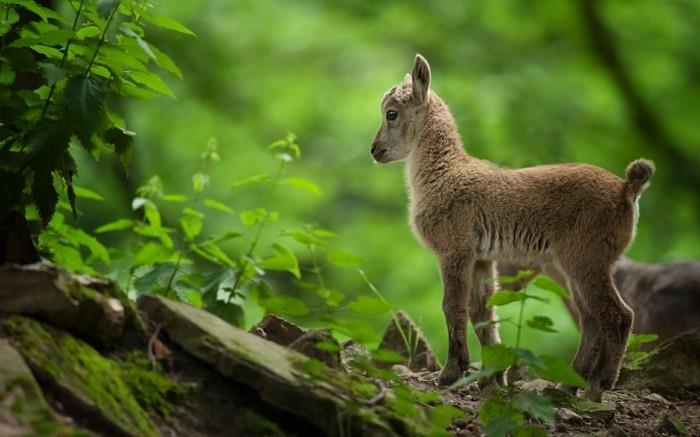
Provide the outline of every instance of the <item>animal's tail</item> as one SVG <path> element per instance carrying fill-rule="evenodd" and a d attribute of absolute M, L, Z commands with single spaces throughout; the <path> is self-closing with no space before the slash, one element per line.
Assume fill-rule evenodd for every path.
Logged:
<path fill-rule="evenodd" d="M 649 185 L 649 181 L 654 173 L 655 169 L 654 163 L 648 160 L 640 159 L 630 163 L 626 170 L 626 194 L 633 200 Z"/>

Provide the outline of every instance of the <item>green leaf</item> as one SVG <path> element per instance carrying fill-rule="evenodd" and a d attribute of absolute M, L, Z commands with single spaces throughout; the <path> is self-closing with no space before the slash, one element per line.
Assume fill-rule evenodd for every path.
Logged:
<path fill-rule="evenodd" d="M 565 361 L 558 357 L 543 355 L 539 357 L 543 364 L 539 366 L 535 365 L 530 365 L 531 370 L 539 377 L 553 382 L 557 382 L 586 389 L 588 383 Z"/>
<path fill-rule="evenodd" d="M 518 356 L 513 349 L 502 344 L 493 344 L 482 347 L 482 360 L 484 368 L 490 368 L 491 371 L 502 371 L 515 364 L 518 360 Z"/>
<path fill-rule="evenodd" d="M 32 0 L 3 0 L 2 3 L 9 4 L 20 6 L 38 16 L 42 20 L 46 22 L 50 19 L 53 19 L 64 23 L 64 19 L 58 14 L 52 10 L 48 8 L 41 6 Z"/>
<path fill-rule="evenodd" d="M 195 33 L 177 21 L 171 18 L 162 16 L 155 16 L 148 14 L 143 14 L 144 19 L 159 27 L 196 37 Z"/>
<path fill-rule="evenodd" d="M 295 231 L 291 231 L 285 232 L 281 235 L 293 238 L 296 241 L 302 244 L 307 245 L 315 245 L 320 246 L 325 244 L 325 241 L 305 231 L 297 230 Z"/>
<path fill-rule="evenodd" d="M 538 275 L 534 280 L 532 284 L 537 288 L 551 292 L 565 299 L 570 299 L 571 297 L 567 290 L 558 283 L 551 278 L 543 275 Z"/>
<path fill-rule="evenodd" d="M 273 256 L 263 259 L 259 266 L 265 269 L 291 272 L 290 273 L 299 280 L 301 276 L 297 259 L 293 252 L 289 249 L 279 244 L 275 243 L 273 247 L 275 253 Z"/>
<path fill-rule="evenodd" d="M 200 193 L 204 191 L 209 184 L 210 179 L 208 175 L 203 173 L 197 173 L 192 176 L 192 183 L 193 189 L 195 193 Z"/>
<path fill-rule="evenodd" d="M 235 182 L 233 183 L 233 187 L 236 188 L 248 185 L 260 183 L 269 180 L 270 176 L 266 173 L 254 175 Z"/>
<path fill-rule="evenodd" d="M 436 428 L 442 430 L 447 429 L 456 418 L 462 418 L 466 417 L 466 413 L 460 409 L 452 405 L 442 404 L 427 409 L 428 421 Z"/>
<path fill-rule="evenodd" d="M 501 306 L 506 305 L 513 302 L 517 302 L 521 301 L 525 299 L 525 292 L 516 292 L 508 290 L 499 290 L 490 297 L 487 302 L 486 307 L 490 308 L 494 306 Z"/>
<path fill-rule="evenodd" d="M 0 85 L 7 86 L 11 85 L 14 81 L 16 76 L 14 68 L 8 63 L 4 61 L 0 62 Z"/>
<path fill-rule="evenodd" d="M 384 363 L 392 364 L 405 363 L 407 358 L 392 350 L 380 348 L 375 350 L 371 351 L 371 355 L 374 360 Z"/>
<path fill-rule="evenodd" d="M 170 72 L 176 76 L 180 79 L 183 78 L 181 70 L 177 66 L 170 57 L 152 45 L 150 45 L 151 50 L 155 56 L 156 61 L 159 66 L 166 71 Z"/>
<path fill-rule="evenodd" d="M 324 299 L 325 303 L 328 307 L 333 308 L 338 307 L 345 297 L 345 294 L 337 290 L 326 288 L 316 288 L 316 294 Z M 313 287 L 316 287 L 315 283 Z"/>
<path fill-rule="evenodd" d="M 146 220 L 152 227 L 156 228 L 160 228 L 162 223 L 161 222 L 161 218 L 160 213 L 156 205 L 153 202 L 149 201 L 144 204 L 144 213 Z"/>
<path fill-rule="evenodd" d="M 638 351 L 642 345 L 655 341 L 659 338 L 657 334 L 637 334 L 631 333 L 628 340 L 627 351 Z"/>
<path fill-rule="evenodd" d="M 553 426 L 555 422 L 555 411 L 551 403 L 545 398 L 533 392 L 522 392 L 513 397 L 513 405 L 522 411 L 529 413 L 533 417 L 543 421 Z"/>
<path fill-rule="evenodd" d="M 361 256 L 349 252 L 339 251 L 332 251 L 327 254 L 327 259 L 332 263 L 340 267 L 346 267 L 350 268 L 359 266 L 364 260 Z"/>
<path fill-rule="evenodd" d="M 307 306 L 302 300 L 295 297 L 282 295 L 271 295 L 267 297 L 258 299 L 259 305 L 266 309 L 268 313 L 291 315 L 292 316 L 305 316 L 309 311 Z"/>
<path fill-rule="evenodd" d="M 283 183 L 298 188 L 307 192 L 314 195 L 318 196 L 322 194 L 320 187 L 315 183 L 305 179 L 295 177 L 291 177 L 286 179 Z"/>
<path fill-rule="evenodd" d="M 164 201 L 173 202 L 179 202 L 177 203 L 187 202 L 188 199 L 187 196 L 180 194 L 165 194 L 161 197 Z"/>
<path fill-rule="evenodd" d="M 52 85 L 64 79 L 67 75 L 67 71 L 54 64 L 50 62 L 42 62 L 37 64 L 40 69 L 43 76 L 47 81 L 48 83 Z"/>
<path fill-rule="evenodd" d="M 323 351 L 332 352 L 338 352 L 340 351 L 340 347 L 337 343 L 321 341 L 314 344 L 315 348 Z"/>
<path fill-rule="evenodd" d="M 203 246 L 205 244 L 213 243 L 217 244 L 223 242 L 236 238 L 240 237 L 242 235 L 240 232 L 232 231 L 227 231 L 222 234 L 206 240 L 206 241 L 202 242 Z"/>
<path fill-rule="evenodd" d="M 121 230 L 130 229 L 134 224 L 133 220 L 127 219 L 120 219 L 115 221 L 107 223 L 95 229 L 95 233 L 104 233 L 117 231 Z"/>
<path fill-rule="evenodd" d="M 485 400 L 481 405 L 479 409 L 479 421 L 486 430 L 488 436 L 505 436 L 522 425 L 524 420 L 523 414 L 509 402 L 498 396 L 492 396 Z"/>
<path fill-rule="evenodd" d="M 71 120 L 82 134 L 82 138 L 89 138 L 92 133 L 103 123 L 106 118 L 106 110 L 104 102 L 106 96 L 102 80 L 93 76 L 86 76 L 81 74 L 70 78 L 66 84 L 64 91 L 64 98 L 66 102 L 68 114 Z"/>
<path fill-rule="evenodd" d="M 268 215 L 267 211 L 263 208 L 258 208 L 254 210 L 247 210 L 243 211 L 239 214 L 242 222 L 246 227 L 252 227 L 259 223 L 263 222 Z"/>
<path fill-rule="evenodd" d="M 380 315 L 388 312 L 392 307 L 386 302 L 377 298 L 368 296 L 359 296 L 358 298 L 349 304 L 349 308 L 353 311 L 360 314 L 375 316 L 376 315 Z"/>
<path fill-rule="evenodd" d="M 146 71 L 130 71 L 128 74 L 133 81 L 146 87 L 160 94 L 169 96 L 175 99 L 175 96 L 172 91 L 163 80 L 161 77 L 154 73 Z"/>
<path fill-rule="evenodd" d="M 74 190 L 76 197 L 81 198 L 100 201 L 102 201 L 105 199 L 101 195 L 95 192 L 85 188 L 75 185 L 73 185 Z"/>
<path fill-rule="evenodd" d="M 534 329 L 545 332 L 555 333 L 559 331 L 552 328 L 553 322 L 549 317 L 543 316 L 535 316 L 526 322 L 527 326 Z"/>
<path fill-rule="evenodd" d="M 214 259 L 215 261 L 228 267 L 234 267 L 235 263 L 216 243 L 208 242 L 196 248 L 200 250 Z"/>
<path fill-rule="evenodd" d="M 29 46 L 34 51 L 51 59 L 58 61 L 62 59 L 63 55 L 61 51 L 55 48 L 37 44 Z"/>
<path fill-rule="evenodd" d="M 75 36 L 77 40 L 82 40 L 95 37 L 101 34 L 103 32 L 96 26 L 92 25 L 88 25 L 81 28 L 76 32 Z"/>
<path fill-rule="evenodd" d="M 333 238 L 337 238 L 341 237 L 338 234 L 328 230 L 322 229 L 315 229 L 313 232 L 315 236 L 325 239 Z"/>
<path fill-rule="evenodd" d="M 172 256 L 172 251 L 164 245 L 156 243 L 147 243 L 140 248 L 132 262 L 132 267 L 134 268 L 168 261 Z"/>
<path fill-rule="evenodd" d="M 164 263 L 157 266 L 134 280 L 133 285 L 136 290 L 143 292 L 155 292 L 157 288 L 165 286 L 167 280 L 172 276 L 175 269 L 175 264 L 171 263 Z"/>
<path fill-rule="evenodd" d="M 134 147 L 133 142 L 135 133 L 117 126 L 114 126 L 106 131 L 103 136 L 105 141 L 113 145 L 123 167 L 128 174 L 131 161 L 132 160 Z"/>
<path fill-rule="evenodd" d="M 208 208 L 231 214 L 235 214 L 235 211 L 223 203 L 213 199 L 209 198 L 204 198 L 203 201 L 204 205 Z"/>
<path fill-rule="evenodd" d="M 32 196 L 44 224 L 47 225 L 53 215 L 58 198 L 58 194 L 55 188 L 52 174 L 53 170 L 60 170 L 65 160 L 70 138 L 70 132 L 67 126 L 59 121 L 55 122 L 44 121 L 37 124 L 29 134 L 28 143 L 30 163 L 33 171 Z"/>
<path fill-rule="evenodd" d="M 183 215 L 180 220 L 185 236 L 188 240 L 192 240 L 200 234 L 203 225 L 203 221 L 204 215 L 200 212 L 190 208 L 185 208 L 183 211 Z"/>
<path fill-rule="evenodd" d="M 99 0 L 97 3 L 96 8 L 98 12 L 102 18 L 106 18 L 111 12 L 114 8 L 118 7 L 122 0 Z"/>

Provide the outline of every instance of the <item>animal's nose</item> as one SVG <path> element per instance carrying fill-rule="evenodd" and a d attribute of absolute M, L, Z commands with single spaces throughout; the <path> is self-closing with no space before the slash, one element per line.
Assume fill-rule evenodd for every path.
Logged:
<path fill-rule="evenodd" d="M 373 141 L 371 149 L 371 153 L 374 154 L 376 150 L 377 146 L 377 144 L 378 143 L 374 142 Z"/>

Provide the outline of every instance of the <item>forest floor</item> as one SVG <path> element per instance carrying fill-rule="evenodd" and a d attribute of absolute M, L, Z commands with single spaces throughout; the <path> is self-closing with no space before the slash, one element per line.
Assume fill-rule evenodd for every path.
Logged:
<path fill-rule="evenodd" d="M 596 418 L 577 414 L 564 408 L 558 408 L 556 425 L 547 429 L 548 434 L 554 436 L 571 436 L 584 435 L 607 436 L 652 436 L 683 435 L 683 426 L 688 435 L 700 436 L 700 393 L 686 392 L 673 396 L 669 394 L 661 395 L 644 389 L 639 390 L 616 389 L 603 394 L 603 403 L 615 406 L 613 417 Z M 449 430 L 454 436 L 466 436 L 483 435 L 483 430 L 478 420 L 478 410 L 482 401 L 490 395 L 487 391 L 483 392 L 476 383 L 463 388 L 451 391 L 440 390 L 435 383 L 439 372 L 401 372 L 400 376 L 407 383 L 421 390 L 441 392 L 445 402 L 453 405 L 469 413 L 469 417 L 455 422 Z M 674 419 L 680 421 L 682 425 L 673 425 Z"/>

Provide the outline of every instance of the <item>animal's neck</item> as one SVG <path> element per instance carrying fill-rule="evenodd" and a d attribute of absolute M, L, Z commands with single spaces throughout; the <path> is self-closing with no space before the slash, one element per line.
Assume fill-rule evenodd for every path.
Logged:
<path fill-rule="evenodd" d="M 454 166 L 454 162 L 470 159 L 463 148 L 456 124 L 446 104 L 436 95 L 432 93 L 418 144 L 409 157 L 406 175 L 412 198 L 415 197 L 414 192 L 429 184 L 433 181 L 437 181 Z"/>

